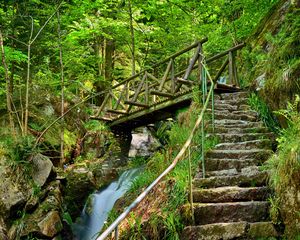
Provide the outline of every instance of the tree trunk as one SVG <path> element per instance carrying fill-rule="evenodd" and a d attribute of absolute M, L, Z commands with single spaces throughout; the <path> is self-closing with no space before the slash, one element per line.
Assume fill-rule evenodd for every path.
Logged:
<path fill-rule="evenodd" d="M 105 42 L 105 59 L 104 74 L 104 78 L 106 82 L 112 82 L 112 74 L 114 66 L 114 59 L 113 59 L 115 48 L 115 44 L 114 40 L 110 39 L 106 39 Z"/>
<path fill-rule="evenodd" d="M 131 45 L 132 61 L 132 76 L 135 75 L 135 70 L 136 72 L 135 67 L 135 38 L 133 24 L 133 20 L 132 11 L 131 0 L 128 0 L 128 8 L 129 18 L 131 38 Z"/>
<path fill-rule="evenodd" d="M 58 33 L 59 53 L 60 62 L 61 78 L 61 123 L 60 144 L 61 149 L 60 153 L 61 157 L 59 166 L 62 167 L 63 167 L 64 159 L 64 117 L 64 107 L 65 103 L 64 98 L 64 73 L 63 56 L 61 36 L 61 30 L 60 15 L 58 10 L 57 12 L 58 25 L 57 29 Z"/>
<path fill-rule="evenodd" d="M 8 68 L 5 57 L 4 43 L 1 28 L 0 31 L 0 45 L 2 58 L 2 62 L 4 67 L 5 76 L 6 86 L 6 98 L 8 115 L 10 128 L 13 134 L 14 135 L 15 135 L 15 131 L 14 124 L 12 106 L 12 92 L 11 79 L 9 76 Z"/>
<path fill-rule="evenodd" d="M 30 78 L 30 74 L 31 56 L 31 45 L 30 42 L 28 46 L 27 59 L 27 75 L 25 89 L 25 106 L 24 123 L 24 127 L 23 125 L 24 133 L 22 134 L 27 135 L 28 130 L 28 126 L 29 110 L 29 92 Z"/>

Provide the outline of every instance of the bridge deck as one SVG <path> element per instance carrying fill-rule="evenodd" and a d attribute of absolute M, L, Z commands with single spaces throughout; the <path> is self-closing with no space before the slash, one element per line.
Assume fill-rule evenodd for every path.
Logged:
<path fill-rule="evenodd" d="M 151 123 L 172 117 L 178 110 L 189 106 L 192 100 L 193 95 L 192 91 L 187 91 L 177 96 L 172 99 L 167 99 L 158 103 L 152 105 L 145 109 L 141 107 L 137 110 L 128 114 L 116 114 L 118 113 L 113 114 L 109 117 L 101 118 L 96 118 L 94 119 L 102 120 L 106 121 L 108 125 L 112 128 L 120 128 L 120 129 L 124 128 L 133 129 L 137 127 L 144 126 Z M 233 92 L 240 91 L 240 89 L 231 85 L 221 84 L 218 83 L 216 86 L 215 91 L 217 93 Z"/>

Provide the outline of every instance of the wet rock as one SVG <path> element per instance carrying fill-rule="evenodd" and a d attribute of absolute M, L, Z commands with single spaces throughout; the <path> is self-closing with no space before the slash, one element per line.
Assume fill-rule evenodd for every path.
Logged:
<path fill-rule="evenodd" d="M 58 211 L 51 211 L 46 215 L 44 219 L 38 223 L 39 228 L 42 235 L 48 237 L 53 237 L 62 230 L 62 224 Z"/>
<path fill-rule="evenodd" d="M 36 154 L 32 160 L 33 164 L 33 170 L 32 177 L 34 181 L 37 185 L 42 187 L 45 184 L 51 173 L 53 168 L 53 165 L 51 161 L 48 157 L 44 156 L 41 154 Z"/>
<path fill-rule="evenodd" d="M 132 134 L 132 139 L 130 148 L 129 153 L 129 157 L 146 156 L 151 156 L 160 146 L 160 144 L 152 135 L 146 128 L 140 128 L 135 130 Z"/>
<path fill-rule="evenodd" d="M 16 181 L 15 181 L 9 176 L 8 171 L 6 168 L 1 166 L 0 169 L 0 174 L 2 181 L 0 185 L 0 214 L 5 218 L 7 218 L 15 213 L 24 206 L 27 200 L 27 196 L 21 191 L 19 186 Z"/>
<path fill-rule="evenodd" d="M 7 231 L 6 226 L 3 219 L 2 218 L 1 216 L 0 219 L 0 239 L 3 240 L 8 240 Z"/>
<path fill-rule="evenodd" d="M 39 204 L 32 214 L 24 215 L 23 218 L 16 222 L 9 230 L 9 239 L 14 239 L 18 236 L 21 237 L 30 236 L 28 235 L 47 237 L 54 237 L 62 229 L 62 225 L 59 212 L 62 207 L 62 196 L 59 183 L 55 181 L 50 183 L 47 189 L 48 194 L 43 202 Z"/>

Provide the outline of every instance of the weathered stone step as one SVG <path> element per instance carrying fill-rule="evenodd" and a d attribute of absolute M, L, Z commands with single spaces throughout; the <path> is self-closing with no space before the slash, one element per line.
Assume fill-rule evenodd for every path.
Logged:
<path fill-rule="evenodd" d="M 196 187 L 211 188 L 227 186 L 231 186 L 250 187 L 254 187 L 265 186 L 267 181 L 268 175 L 266 171 L 253 171 L 246 174 L 242 173 L 237 175 L 229 176 L 219 176 L 204 178 L 195 178 L 193 181 L 193 186 Z"/>
<path fill-rule="evenodd" d="M 247 127 L 241 128 L 237 127 L 235 128 L 229 127 L 231 128 L 225 127 L 215 126 L 214 132 L 217 133 L 227 133 L 232 134 L 249 133 L 267 133 L 270 131 L 267 128 L 263 127 L 251 127 L 245 128 Z M 211 132 L 212 132 L 212 129 L 208 130 Z"/>
<path fill-rule="evenodd" d="M 247 202 L 240 202 L 218 203 L 194 203 L 193 207 L 194 211 L 195 224 L 208 224 L 222 222 L 237 222 L 241 221 L 254 222 L 264 221 L 268 219 L 268 215 L 269 203 L 266 201 L 249 201 Z"/>
<path fill-rule="evenodd" d="M 259 201 L 266 200 L 270 194 L 270 189 L 267 187 L 252 187 L 244 188 L 233 186 L 234 187 L 231 186 L 227 187 L 223 187 L 207 189 L 194 189 L 193 192 L 193 202 L 208 203 L 228 202 L 245 201 Z"/>
<path fill-rule="evenodd" d="M 215 123 L 216 126 L 221 125 L 226 125 L 228 127 L 233 126 L 231 127 L 236 127 L 238 125 L 243 125 L 249 127 L 250 127 L 250 125 L 256 124 L 253 122 L 243 120 L 227 119 L 217 119 L 216 118 Z"/>
<path fill-rule="evenodd" d="M 237 120 L 233 120 L 235 121 L 234 124 L 228 123 L 230 124 L 224 123 L 220 123 L 220 120 L 216 120 L 215 123 L 215 128 L 235 129 L 245 128 L 247 129 L 254 128 L 264 128 L 264 126 L 262 122 L 248 122 L 244 121 L 241 123 L 242 122 L 237 122 Z"/>
<path fill-rule="evenodd" d="M 223 176 L 231 176 L 238 175 L 239 173 L 237 169 L 236 168 L 232 168 L 230 169 L 226 169 L 215 171 L 206 171 L 206 177 Z M 202 170 L 200 173 L 199 171 L 195 177 L 196 178 L 202 178 Z"/>
<path fill-rule="evenodd" d="M 236 92 L 234 93 L 225 93 L 219 94 L 220 98 L 224 100 L 230 100 L 241 99 L 248 98 L 249 97 L 249 93 L 247 92 Z"/>
<path fill-rule="evenodd" d="M 251 110 L 250 106 L 248 105 L 243 104 L 239 105 L 229 105 L 231 104 L 217 102 L 217 104 L 214 104 L 214 110 L 226 110 L 231 112 L 232 111 L 246 111 Z M 211 110 L 211 101 L 210 103 L 207 110 Z"/>
<path fill-rule="evenodd" d="M 216 223 L 203 225 L 193 226 L 189 226 L 184 229 L 181 238 L 183 240 L 234 240 L 232 239 L 239 240 L 256 240 L 261 238 L 266 239 L 273 237 L 275 238 L 279 236 L 279 235 L 274 226 L 271 222 L 256 222 L 252 223 L 244 222 L 232 222 L 230 223 Z"/>
<path fill-rule="evenodd" d="M 252 122 L 256 122 L 258 120 L 257 116 L 252 116 L 252 114 L 245 114 L 247 113 L 239 114 L 234 114 L 230 112 L 226 113 L 219 113 L 216 111 L 214 115 L 214 118 L 217 120 L 221 119 L 224 120 L 228 119 L 231 120 L 242 120 Z"/>
<path fill-rule="evenodd" d="M 227 158 L 228 159 L 247 159 L 251 158 L 256 159 L 267 159 L 273 153 L 271 150 L 263 149 L 252 149 L 248 150 L 211 150 L 206 153 L 206 157 L 208 158 L 212 158 L 216 159 L 220 158 L 221 159 Z"/>
<path fill-rule="evenodd" d="M 215 171 L 229 169 L 236 169 L 237 171 L 241 171 L 241 169 L 251 166 L 256 165 L 262 165 L 264 161 L 265 160 L 257 159 L 246 159 L 242 160 L 236 159 L 208 159 L 208 157 L 205 161 L 206 172 L 207 171 Z"/>
<path fill-rule="evenodd" d="M 241 98 L 239 99 L 232 99 L 228 100 L 220 99 L 215 99 L 214 104 L 216 106 L 220 104 L 227 104 L 235 106 L 248 105 L 248 99 L 246 98 Z"/>
<path fill-rule="evenodd" d="M 271 139 L 271 141 L 274 141 L 275 139 L 275 135 L 272 133 L 251 133 L 243 134 L 245 133 L 235 134 L 221 134 L 218 133 L 214 134 L 207 134 L 207 137 L 211 137 L 214 136 L 218 138 L 220 143 L 233 142 L 241 142 L 257 140 L 262 139 Z"/>
<path fill-rule="evenodd" d="M 242 115 L 247 115 L 251 116 L 256 117 L 258 116 L 257 112 L 252 110 L 243 111 L 239 110 L 229 111 L 225 109 L 220 109 L 222 110 L 215 109 L 214 112 L 216 114 L 230 114 L 239 115 L 244 114 Z M 208 109 L 207 112 L 209 114 L 213 113 L 212 112 L 211 109 Z"/>
<path fill-rule="evenodd" d="M 242 142 L 232 143 L 221 143 L 216 145 L 214 149 L 217 150 L 245 150 L 256 149 L 260 148 L 260 149 L 264 148 L 266 149 L 270 149 L 272 148 L 272 144 L 271 140 L 267 139 L 263 139 L 261 140 L 255 140 Z"/>

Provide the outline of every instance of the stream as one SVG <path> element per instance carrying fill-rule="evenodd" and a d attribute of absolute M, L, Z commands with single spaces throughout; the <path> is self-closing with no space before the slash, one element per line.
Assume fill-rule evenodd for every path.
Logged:
<path fill-rule="evenodd" d="M 142 168 L 134 168 L 126 171 L 120 176 L 118 180 L 111 183 L 105 188 L 98 191 L 90 195 L 87 201 L 81 214 L 80 219 L 72 226 L 74 236 L 76 240 L 92 240 L 96 239 L 98 233 L 102 228 L 104 224 L 107 219 L 109 213 L 113 207 L 116 201 L 126 193 L 129 189 L 133 181 L 138 175 Z"/>

